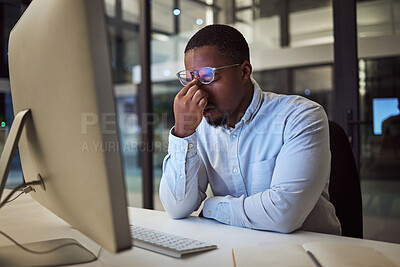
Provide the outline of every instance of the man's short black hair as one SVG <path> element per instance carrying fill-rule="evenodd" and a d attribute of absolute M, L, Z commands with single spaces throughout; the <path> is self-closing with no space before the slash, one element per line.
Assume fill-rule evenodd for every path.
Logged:
<path fill-rule="evenodd" d="M 198 48 L 205 46 L 216 46 L 218 49 L 220 54 L 230 60 L 232 64 L 242 63 L 245 61 L 250 61 L 250 57 L 249 48 L 247 42 L 241 33 L 236 29 L 230 26 L 221 24 L 212 24 L 214 25 L 209 25 L 201 29 L 193 35 L 187 44 L 185 49 L 185 53 L 193 49 Z"/>

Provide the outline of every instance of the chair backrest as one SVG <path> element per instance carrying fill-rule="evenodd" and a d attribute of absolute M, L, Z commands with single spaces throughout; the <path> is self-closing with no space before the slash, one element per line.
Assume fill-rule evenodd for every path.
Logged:
<path fill-rule="evenodd" d="M 343 129 L 336 123 L 332 121 L 329 121 L 330 141 L 330 146 L 332 158 L 331 163 L 331 169 L 329 191 L 330 199 L 336 210 L 336 214 L 341 224 L 343 236 L 363 238 L 362 205 L 360 183 L 358 171 L 352 150 L 347 136 Z"/>

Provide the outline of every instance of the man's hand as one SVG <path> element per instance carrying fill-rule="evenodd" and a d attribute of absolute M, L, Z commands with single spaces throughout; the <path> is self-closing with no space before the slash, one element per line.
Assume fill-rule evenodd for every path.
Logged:
<path fill-rule="evenodd" d="M 194 80 L 184 87 L 182 89 L 176 96 L 174 102 L 175 127 L 174 131 L 176 136 L 181 138 L 189 136 L 194 133 L 196 129 L 200 123 L 202 119 L 204 110 L 207 104 L 207 98 L 208 96 L 206 92 L 200 89 L 198 80 L 194 78 Z"/>

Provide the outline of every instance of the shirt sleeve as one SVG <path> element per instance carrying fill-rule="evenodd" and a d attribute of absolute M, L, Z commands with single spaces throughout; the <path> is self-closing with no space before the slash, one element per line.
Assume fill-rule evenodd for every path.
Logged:
<path fill-rule="evenodd" d="M 213 197 L 205 201 L 203 211 L 205 217 L 212 218 L 226 224 L 243 227 L 287 233 L 299 229 L 316 204 L 328 181 L 330 172 L 330 157 L 328 120 L 322 106 L 311 104 L 297 111 L 286 119 L 283 137 L 283 145 L 276 159 L 275 168 L 273 172 L 270 189 L 247 197 L 243 196 L 236 198 L 231 196 Z"/>
<path fill-rule="evenodd" d="M 163 164 L 163 173 L 160 184 L 159 192 L 161 201 L 165 209 L 170 216 L 177 219 L 187 217 L 194 211 L 198 209 L 202 201 L 206 198 L 207 178 L 204 166 L 197 152 L 197 134 L 196 132 L 190 136 L 183 138 L 176 137 L 173 133 L 175 128 L 172 128 L 169 135 L 169 140 L 168 153 L 164 159 Z"/>

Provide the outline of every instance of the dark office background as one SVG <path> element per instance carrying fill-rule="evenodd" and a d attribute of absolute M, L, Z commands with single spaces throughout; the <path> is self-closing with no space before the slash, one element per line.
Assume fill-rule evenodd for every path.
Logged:
<path fill-rule="evenodd" d="M 254 70 L 253 76 L 264 90 L 278 93 L 303 95 L 323 105 L 330 119 L 337 121 L 350 136 L 360 172 L 364 215 L 364 238 L 396 242 L 400 244 L 400 150 L 399 143 L 386 147 L 387 141 L 400 142 L 394 138 L 373 134 L 373 98 L 400 98 L 400 0 L 351 1 L 341 0 L 267 0 L 152 0 L 146 13 L 140 11 L 140 0 L 104 0 L 109 30 L 116 103 L 119 115 L 129 118 L 121 134 L 122 147 L 130 147 L 122 151 L 126 163 L 125 172 L 129 205 L 162 209 L 158 195 L 162 161 L 167 152 L 168 133 L 173 123 L 172 102 L 175 95 L 180 89 L 180 84 L 175 78 L 175 72 L 183 68 L 183 50 L 187 41 L 194 32 L 209 23 L 227 23 L 235 26 L 244 34 L 250 45 Z M 0 151 L 13 118 L 7 62 L 8 36 L 13 26 L 31 1 L 11 0 L 0 0 L 0 140 Z M 146 109 L 156 113 L 151 124 L 152 137 L 147 141 L 152 147 L 150 154 L 143 155 L 136 145 L 140 144 L 143 119 L 141 115 Z M 18 183 L 23 178 L 18 157 L 15 158 L 8 186 Z M 151 70 L 151 84 L 143 87 L 140 67 Z M 140 46 L 150 42 L 150 57 L 141 57 Z M 140 14 L 148 14 L 143 20 Z M 141 27 L 149 31 L 140 32 Z"/>

